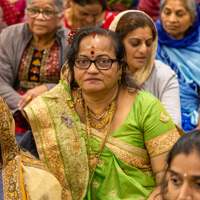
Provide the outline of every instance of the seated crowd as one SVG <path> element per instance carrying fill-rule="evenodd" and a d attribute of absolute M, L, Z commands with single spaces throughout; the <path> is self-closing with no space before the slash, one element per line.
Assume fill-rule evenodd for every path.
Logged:
<path fill-rule="evenodd" d="M 199 2 L 195 0 L 132 0 L 126 1 L 110 0 L 0 0 L 0 200 L 8 200 L 12 199 L 33 200 L 56 199 L 61 200 L 107 200 L 111 199 L 118 200 L 132 199 L 137 200 L 160 200 L 199 199 L 200 191 L 200 108 L 200 58 L 200 15 Z"/>

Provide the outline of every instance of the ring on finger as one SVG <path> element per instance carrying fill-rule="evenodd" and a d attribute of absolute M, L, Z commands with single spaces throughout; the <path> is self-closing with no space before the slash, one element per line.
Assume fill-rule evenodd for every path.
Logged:
<path fill-rule="evenodd" d="M 27 100 L 31 100 L 31 96 L 29 96 L 28 95 Z"/>

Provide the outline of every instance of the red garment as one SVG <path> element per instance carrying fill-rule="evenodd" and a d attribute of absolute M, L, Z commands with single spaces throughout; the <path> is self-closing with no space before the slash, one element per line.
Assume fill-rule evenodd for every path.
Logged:
<path fill-rule="evenodd" d="M 140 10 L 148 14 L 153 20 L 154 21 L 156 21 L 159 17 L 159 12 L 160 0 L 140 0 L 137 7 L 137 10 Z"/>
<path fill-rule="evenodd" d="M 99 27 L 103 28 L 108 29 L 111 23 L 114 19 L 116 15 L 115 14 L 111 12 L 106 10 L 105 16 L 101 26 Z M 65 23 L 65 27 L 71 29 L 71 28 L 68 23 L 67 18 L 66 19 L 65 14 L 63 18 L 63 19 Z"/>
<path fill-rule="evenodd" d="M 3 20 L 8 26 L 11 25 L 18 23 L 19 23 L 23 20 L 22 19 L 20 15 L 20 13 L 17 9 L 14 4 L 11 3 L 7 0 L 0 0 L 0 7 L 2 8 L 3 12 Z"/>

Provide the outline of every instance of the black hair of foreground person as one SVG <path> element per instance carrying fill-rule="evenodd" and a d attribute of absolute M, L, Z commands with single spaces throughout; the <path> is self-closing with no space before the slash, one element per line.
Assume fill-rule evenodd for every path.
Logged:
<path fill-rule="evenodd" d="M 123 43 L 121 39 L 118 34 L 112 31 L 105 29 L 97 27 L 89 27 L 81 29 L 77 34 L 75 34 L 71 42 L 71 48 L 67 56 L 67 63 L 69 67 L 68 78 L 68 82 L 69 82 L 72 89 L 75 88 L 79 87 L 74 79 L 74 72 L 75 58 L 77 57 L 81 40 L 85 37 L 89 35 L 97 34 L 101 36 L 104 36 L 110 38 L 111 42 L 112 47 L 113 46 L 116 57 L 117 60 L 118 58 L 118 66 L 122 66 L 121 86 L 124 88 L 132 88 L 139 89 L 139 88 L 135 82 L 127 72 L 126 69 L 128 66 L 127 62 L 125 61 L 126 55 L 126 51 Z"/>
<path fill-rule="evenodd" d="M 171 164 L 173 159 L 177 159 L 175 157 L 181 154 L 184 154 L 185 156 L 189 156 L 190 154 L 195 153 L 199 158 L 200 160 L 200 130 L 195 130 L 188 133 L 187 133 L 178 139 L 178 141 L 176 142 L 171 150 L 168 155 L 166 160 L 167 166 L 167 168 L 161 184 L 161 191 L 160 195 L 161 195 L 163 200 L 167 200 L 170 198 L 166 198 L 166 194 L 169 192 L 168 189 L 169 180 L 167 176 L 169 175 L 167 175 L 170 170 Z M 190 162 L 189 158 L 186 162 Z M 155 200 L 157 199 L 155 196 Z M 200 173 L 200 168 L 199 171 Z"/>

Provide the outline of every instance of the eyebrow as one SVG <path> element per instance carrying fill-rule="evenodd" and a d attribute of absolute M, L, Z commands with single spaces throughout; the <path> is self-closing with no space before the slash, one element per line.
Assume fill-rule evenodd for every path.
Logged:
<path fill-rule="evenodd" d="M 137 40 L 141 41 L 143 39 L 137 38 L 129 38 L 129 41 L 133 40 Z M 153 37 L 150 38 L 144 41 L 146 42 L 150 40 L 153 40 Z"/>
<path fill-rule="evenodd" d="M 172 170 L 169 170 L 169 172 L 174 174 L 177 175 L 181 175 L 179 173 Z M 197 175 L 198 176 L 193 175 L 195 176 L 191 176 L 196 179 L 200 179 L 200 174 L 199 176 Z"/>

